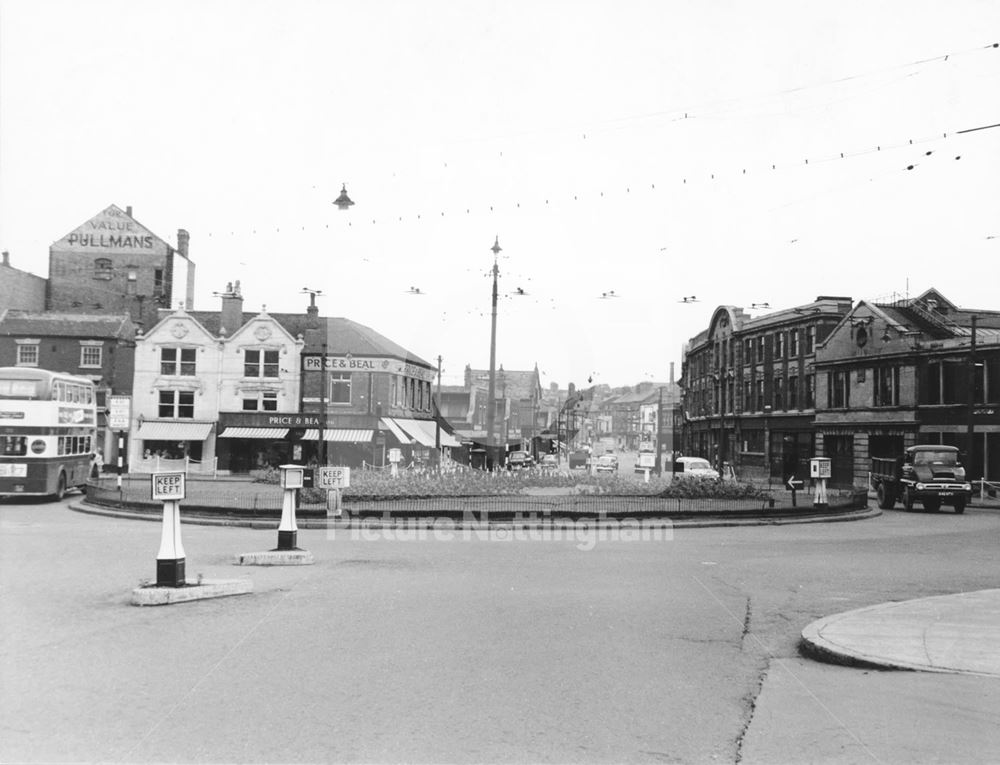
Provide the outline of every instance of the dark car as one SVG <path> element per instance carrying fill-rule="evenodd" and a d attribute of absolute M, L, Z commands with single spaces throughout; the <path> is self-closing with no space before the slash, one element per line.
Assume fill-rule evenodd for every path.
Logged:
<path fill-rule="evenodd" d="M 584 468 L 588 466 L 590 455 L 586 450 L 577 450 L 576 451 L 570 452 L 568 460 L 570 469 L 579 468 Z"/>
<path fill-rule="evenodd" d="M 511 470 L 517 470 L 530 468 L 534 465 L 534 461 L 530 453 L 523 451 L 514 451 L 509 454 L 507 462 L 508 466 Z"/>

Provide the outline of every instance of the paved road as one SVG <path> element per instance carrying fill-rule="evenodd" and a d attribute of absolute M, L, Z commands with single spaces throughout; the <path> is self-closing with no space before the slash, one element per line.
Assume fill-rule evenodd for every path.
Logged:
<path fill-rule="evenodd" d="M 527 762 L 802 762 L 1000 761 L 1000 683 L 985 678 L 874 672 L 815 664 L 796 653 L 802 627 L 823 615 L 893 600 L 996 587 L 1000 513 L 971 509 L 964 516 L 892 512 L 870 521 L 824 525 L 678 530 L 665 541 L 515 540 L 456 532 L 451 539 L 352 538 L 349 532 L 299 530 L 299 543 L 318 559 L 313 567 L 248 569 L 229 565 L 231 555 L 274 547 L 275 531 L 183 526 L 189 577 L 250 577 L 256 590 L 248 596 L 157 608 L 129 607 L 130 588 L 154 574 L 159 524 L 73 514 L 64 504 L 0 505 L 0 762 L 224 762 Z"/>

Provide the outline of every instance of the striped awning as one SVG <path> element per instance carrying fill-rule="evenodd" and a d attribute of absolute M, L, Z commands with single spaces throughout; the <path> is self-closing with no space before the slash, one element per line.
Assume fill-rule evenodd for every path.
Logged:
<path fill-rule="evenodd" d="M 432 420 L 396 419 L 396 424 L 401 427 L 415 440 L 423 446 L 435 447 L 437 435 L 437 423 Z M 450 447 L 462 445 L 453 436 L 441 428 L 439 437 L 441 446 Z"/>
<path fill-rule="evenodd" d="M 356 442 L 367 443 L 372 440 L 373 433 L 373 429 L 323 429 L 323 440 L 327 442 Z M 303 435 L 302 440 L 319 440 L 319 429 L 307 429 Z"/>
<path fill-rule="evenodd" d="M 205 423 L 189 422 L 191 423 L 146 421 L 141 424 L 137 434 L 138 439 L 146 440 L 204 441 L 208 436 L 215 423 Z"/>
<path fill-rule="evenodd" d="M 263 428 L 241 427 L 228 427 L 218 437 L 223 438 L 257 439 L 262 440 L 282 440 L 288 435 L 288 428 Z"/>
<path fill-rule="evenodd" d="M 411 440 L 396 423 L 392 418 L 382 418 L 381 422 L 393 435 L 402 445 L 407 445 L 411 444 Z"/>

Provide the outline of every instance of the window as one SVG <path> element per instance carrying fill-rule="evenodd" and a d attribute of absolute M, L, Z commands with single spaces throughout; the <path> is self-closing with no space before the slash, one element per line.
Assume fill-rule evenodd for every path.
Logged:
<path fill-rule="evenodd" d="M 131 266 L 127 272 L 126 289 L 126 293 L 130 295 L 137 295 L 137 279 L 138 275 L 135 267 Z"/>
<path fill-rule="evenodd" d="M 279 350 L 245 350 L 244 371 L 244 377 L 256 377 L 275 378 L 279 377 Z"/>
<path fill-rule="evenodd" d="M 784 358 L 784 332 L 778 332 L 774 334 L 774 355 L 775 359 L 780 359 Z"/>
<path fill-rule="evenodd" d="M 748 379 L 743 380 L 743 407 L 744 411 L 752 411 L 752 382 Z"/>
<path fill-rule="evenodd" d="M 100 280 L 110 280 L 112 277 L 112 260 L 105 258 L 99 258 L 94 260 L 94 273 L 93 278 Z"/>
<path fill-rule="evenodd" d="M 17 345 L 17 359 L 16 364 L 19 366 L 38 366 L 39 362 L 39 343 L 26 343 Z"/>
<path fill-rule="evenodd" d="M 815 374 L 807 374 L 805 377 L 805 397 L 804 404 L 806 409 L 810 409 L 815 408 Z"/>
<path fill-rule="evenodd" d="M 756 363 L 762 363 L 765 358 L 765 336 L 760 336 L 756 338 Z"/>
<path fill-rule="evenodd" d="M 163 269 L 154 269 L 154 278 L 153 293 L 154 297 L 161 297 L 164 293 L 164 279 L 163 277 L 164 273 Z"/>
<path fill-rule="evenodd" d="M 845 371 L 835 371 L 828 373 L 828 404 L 829 408 L 849 408 L 849 387 L 850 383 L 849 372 Z"/>
<path fill-rule="evenodd" d="M 194 415 L 194 393 L 186 391 L 160 391 L 158 414 L 160 418 L 178 418 L 192 419 Z"/>
<path fill-rule="evenodd" d="M 787 407 L 790 411 L 798 408 L 798 377 L 794 375 L 788 377 L 787 400 L 788 398 Z"/>
<path fill-rule="evenodd" d="M 899 367 L 876 367 L 874 371 L 874 407 L 899 406 Z"/>
<path fill-rule="evenodd" d="M 764 411 L 764 380 L 759 378 L 756 382 L 756 390 L 755 411 Z"/>
<path fill-rule="evenodd" d="M 277 411 L 277 393 L 265 391 L 260 393 L 255 396 L 247 396 L 243 398 L 242 405 L 243 411 Z"/>
<path fill-rule="evenodd" d="M 161 374 L 177 376 L 196 376 L 196 348 L 161 348 Z"/>
<path fill-rule="evenodd" d="M 750 339 L 745 339 L 743 351 L 744 351 L 744 365 L 753 365 L 753 341 Z"/>
<path fill-rule="evenodd" d="M 0 436 L 0 453 L 4 456 L 23 456 L 27 454 L 27 437 L 23 436 Z"/>
<path fill-rule="evenodd" d="M 784 381 L 782 377 L 775 376 L 772 381 L 773 403 L 773 410 L 776 411 L 783 409 L 783 387 Z"/>
<path fill-rule="evenodd" d="M 330 391 L 329 402 L 336 404 L 351 404 L 351 373 L 334 373 L 330 375 Z"/>
<path fill-rule="evenodd" d="M 82 345 L 81 350 L 80 367 L 99 368 L 102 366 L 102 354 L 103 348 L 98 345 Z"/>
<path fill-rule="evenodd" d="M 788 336 L 789 356 L 793 358 L 797 357 L 799 353 L 799 329 L 793 329 L 789 331 Z"/>
<path fill-rule="evenodd" d="M 816 332 L 816 326 L 810 326 L 805 329 L 805 354 L 813 354 L 815 350 Z"/>

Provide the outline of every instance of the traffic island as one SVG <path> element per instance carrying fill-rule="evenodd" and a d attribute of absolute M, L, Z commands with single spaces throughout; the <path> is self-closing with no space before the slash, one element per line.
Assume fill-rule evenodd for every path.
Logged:
<path fill-rule="evenodd" d="M 202 579 L 195 583 L 186 583 L 176 586 L 165 586 L 154 584 L 144 585 L 136 588 L 132 591 L 131 604 L 139 606 L 167 605 L 196 600 L 246 594 L 253 592 L 253 583 L 249 580 L 210 580 Z"/>
<path fill-rule="evenodd" d="M 306 550 L 298 549 L 276 549 L 267 551 L 238 554 L 235 561 L 236 565 L 257 565 L 262 566 L 285 565 L 309 565 L 315 562 L 312 553 Z"/>
<path fill-rule="evenodd" d="M 305 468 L 295 465 L 281 465 L 281 483 L 283 491 L 282 515 L 278 530 L 278 547 L 267 551 L 241 554 L 236 557 L 236 565 L 260 565 L 264 566 L 285 565 L 308 565 L 314 563 L 313 554 L 297 547 L 297 525 L 295 515 L 297 500 L 297 493 L 304 485 Z"/>

